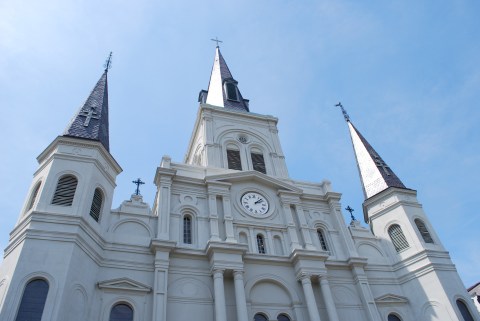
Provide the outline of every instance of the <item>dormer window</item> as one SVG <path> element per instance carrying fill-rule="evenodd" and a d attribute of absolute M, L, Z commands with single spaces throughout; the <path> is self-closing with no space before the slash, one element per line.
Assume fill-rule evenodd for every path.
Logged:
<path fill-rule="evenodd" d="M 225 87 L 226 95 L 228 100 L 239 101 L 237 87 L 235 83 L 233 82 L 227 82 L 225 83 Z"/>

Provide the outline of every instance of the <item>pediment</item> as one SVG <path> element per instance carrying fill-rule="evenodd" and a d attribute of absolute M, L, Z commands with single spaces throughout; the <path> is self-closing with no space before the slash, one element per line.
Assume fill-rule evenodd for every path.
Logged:
<path fill-rule="evenodd" d="M 284 190 L 295 193 L 303 193 L 302 189 L 295 186 L 286 182 L 269 176 L 264 174 L 257 171 L 237 171 L 239 172 L 216 175 L 206 176 L 204 180 L 208 183 L 217 182 L 228 182 L 251 181 L 255 181 L 258 183 L 267 185 L 272 186 L 280 190 Z"/>
<path fill-rule="evenodd" d="M 405 297 L 389 293 L 376 298 L 374 300 L 376 304 L 404 304 L 408 303 L 408 299 Z"/>
<path fill-rule="evenodd" d="M 149 293 L 152 289 L 146 285 L 131 279 L 127 278 L 117 278 L 119 279 L 105 280 L 107 281 L 98 282 L 98 287 L 105 290 L 124 291 L 129 291 Z"/>

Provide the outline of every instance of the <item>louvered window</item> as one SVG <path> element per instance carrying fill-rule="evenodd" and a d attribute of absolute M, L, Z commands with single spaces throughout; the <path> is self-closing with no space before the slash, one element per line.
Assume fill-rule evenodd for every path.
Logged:
<path fill-rule="evenodd" d="M 425 243 L 434 243 L 432 238 L 424 222 L 419 219 L 415 219 L 415 223 Z"/>
<path fill-rule="evenodd" d="M 109 321 L 133 321 L 133 317 L 134 313 L 132 308 L 129 305 L 122 303 L 118 304 L 116 304 L 111 310 L 110 314 Z"/>
<path fill-rule="evenodd" d="M 277 316 L 277 321 L 290 321 L 290 318 L 285 314 L 281 314 Z"/>
<path fill-rule="evenodd" d="M 267 253 L 266 252 L 264 239 L 262 235 L 258 234 L 257 237 L 257 241 L 258 253 L 263 254 Z"/>
<path fill-rule="evenodd" d="M 253 169 L 262 173 L 266 174 L 266 169 L 263 154 L 255 153 L 251 153 L 251 157 L 253 166 Z"/>
<path fill-rule="evenodd" d="M 457 306 L 461 313 L 462 317 L 464 321 L 474 321 L 474 319 L 464 302 L 460 300 L 456 300 L 456 302 Z"/>
<path fill-rule="evenodd" d="M 397 315 L 393 314 L 389 314 L 388 317 L 388 321 L 402 321 Z"/>
<path fill-rule="evenodd" d="M 188 244 L 192 244 L 192 220 L 190 216 L 185 216 L 183 220 L 183 243 Z"/>
<path fill-rule="evenodd" d="M 240 151 L 234 150 L 227 150 L 227 154 L 228 168 L 231 169 L 238 170 L 242 170 L 240 154 Z"/>
<path fill-rule="evenodd" d="M 27 210 L 28 211 L 32 209 L 35 203 L 36 199 L 37 196 L 41 185 L 41 182 L 37 184 L 33 191 L 28 205 Z"/>
<path fill-rule="evenodd" d="M 16 317 L 15 321 L 41 321 L 44 308 L 49 288 L 48 284 L 45 280 L 41 279 L 36 279 L 31 281 L 26 285 Z"/>
<path fill-rule="evenodd" d="M 233 83 L 226 83 L 227 94 L 227 98 L 230 100 L 238 101 L 238 95 L 236 85 Z"/>
<path fill-rule="evenodd" d="M 266 318 L 263 314 L 257 313 L 256 315 L 255 313 L 254 320 L 255 321 L 268 321 L 267 316 Z"/>
<path fill-rule="evenodd" d="M 101 210 L 103 201 L 103 196 L 102 191 L 98 188 L 96 188 L 94 194 L 90 210 L 90 215 L 94 220 L 98 222 L 100 217 Z"/>
<path fill-rule="evenodd" d="M 320 230 L 317 230 L 317 233 L 321 247 L 322 250 L 324 251 L 328 251 L 327 243 L 324 235 L 322 230 L 318 229 Z"/>
<path fill-rule="evenodd" d="M 52 202 L 52 204 L 57 205 L 66 206 L 70 206 L 72 205 L 78 181 L 73 175 L 67 175 L 60 178 L 58 182 Z"/>
<path fill-rule="evenodd" d="M 409 245 L 402 230 L 400 226 L 396 224 L 394 224 L 388 229 L 388 233 L 391 239 L 396 251 L 399 252 L 409 247 Z"/>

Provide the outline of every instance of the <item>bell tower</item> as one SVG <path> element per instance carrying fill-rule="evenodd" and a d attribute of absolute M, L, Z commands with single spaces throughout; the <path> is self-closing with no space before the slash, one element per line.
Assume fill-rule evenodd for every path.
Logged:
<path fill-rule="evenodd" d="M 108 101 L 108 86 L 107 77 L 111 59 L 110 55 L 103 73 L 86 100 L 72 119 L 63 134 L 57 137 L 37 158 L 39 165 L 34 175 L 30 190 L 20 214 L 18 221 L 10 236 L 10 240 L 5 252 L 4 261 L 0 268 L 0 278 L 3 282 L 0 295 L 0 320 L 22 320 L 32 317 L 18 313 L 32 313 L 37 318 L 43 315 L 42 320 L 76 320 L 77 316 L 73 316 L 65 295 L 80 278 L 94 285 L 94 278 L 98 268 L 95 253 L 100 251 L 100 244 L 109 225 L 109 212 L 111 207 L 116 177 L 122 170 L 109 151 Z M 29 306 L 21 309 L 17 312 L 22 296 L 18 294 L 36 282 L 44 288 L 44 310 L 37 311 L 35 307 Z M 89 271 L 89 275 L 77 272 L 82 270 Z"/>
<path fill-rule="evenodd" d="M 452 316 L 457 315 L 461 321 L 458 308 L 459 298 L 466 297 L 466 290 L 447 251 L 446 251 L 417 198 L 417 192 L 406 187 L 390 167 L 380 156 L 352 123 L 340 102 L 337 106 L 341 108 L 349 129 L 365 199 L 363 204 L 364 218 L 374 235 L 386 244 L 400 283 L 403 287 L 405 295 L 411 298 L 412 311 L 415 315 L 415 319 L 422 319 L 422 313 L 426 314 L 430 313 L 435 320 L 450 320 Z M 472 304 L 469 311 L 476 311 Z M 431 301 L 434 292 L 436 301 Z"/>
<path fill-rule="evenodd" d="M 238 86 L 238 82 L 233 77 L 217 45 L 215 52 L 215 56 L 208 89 L 200 91 L 199 98 L 200 106 L 192 135 L 185 158 L 185 164 L 244 171 L 255 170 L 268 175 L 279 177 L 288 178 L 288 173 L 283 152 L 280 143 L 277 126 L 278 119 L 272 116 L 256 114 L 250 111 L 249 100 L 243 98 Z"/>

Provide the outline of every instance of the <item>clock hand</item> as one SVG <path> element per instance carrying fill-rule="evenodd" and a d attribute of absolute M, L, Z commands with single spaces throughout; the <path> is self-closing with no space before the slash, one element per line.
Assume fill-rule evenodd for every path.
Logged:
<path fill-rule="evenodd" d="M 257 204 L 263 201 L 263 199 L 260 199 L 255 202 L 253 203 L 256 204 Z"/>

